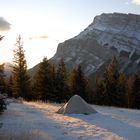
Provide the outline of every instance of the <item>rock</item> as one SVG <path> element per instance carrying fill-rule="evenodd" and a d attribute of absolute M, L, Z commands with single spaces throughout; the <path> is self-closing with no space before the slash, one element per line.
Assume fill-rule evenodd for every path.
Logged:
<path fill-rule="evenodd" d="M 57 113 L 64 114 L 84 114 L 89 115 L 87 114 L 97 113 L 93 108 L 92 106 L 91 106 L 83 100 L 80 96 L 76 95 L 75 95 L 71 97 L 69 101 L 60 108 L 57 112 Z"/>

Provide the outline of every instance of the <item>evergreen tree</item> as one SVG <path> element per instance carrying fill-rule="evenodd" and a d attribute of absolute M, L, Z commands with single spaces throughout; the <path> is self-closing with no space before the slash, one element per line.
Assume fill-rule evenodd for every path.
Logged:
<path fill-rule="evenodd" d="M 106 104 L 111 105 L 117 106 L 119 105 L 119 101 L 117 100 L 119 100 L 118 89 L 118 85 L 119 73 L 118 62 L 115 56 L 114 56 L 111 62 L 107 68 L 104 75 L 105 92 L 105 93 L 108 97 L 108 101 L 107 101 L 108 103 Z"/>
<path fill-rule="evenodd" d="M 23 46 L 23 42 L 21 36 L 19 35 L 16 41 L 17 41 L 15 45 L 16 48 L 13 50 L 14 54 L 13 62 L 14 64 L 12 74 L 13 72 L 13 92 L 15 97 L 22 97 L 27 100 L 30 99 L 30 78 L 27 73 L 27 66 L 25 58 Z"/>
<path fill-rule="evenodd" d="M 52 75 L 51 73 L 52 77 L 52 101 L 58 102 L 57 101 L 57 84 L 56 73 L 56 69 L 54 65 L 52 65 Z"/>
<path fill-rule="evenodd" d="M 134 102 L 134 107 L 138 109 L 140 109 L 140 79 L 138 75 L 134 75 L 135 77 L 135 79 L 134 84 L 135 88 L 134 97 L 135 95 Z"/>
<path fill-rule="evenodd" d="M 69 94 L 69 90 L 67 82 L 68 80 L 68 75 L 66 67 L 63 59 L 61 59 L 57 69 L 56 72 L 56 97 L 58 102 L 62 102 L 68 99 L 69 99 L 70 95 Z"/>
<path fill-rule="evenodd" d="M 78 78 L 77 74 L 78 76 L 76 68 L 74 68 L 71 73 L 69 81 L 69 86 L 71 90 L 72 96 L 78 94 L 79 93 L 77 83 L 77 76 Z"/>
<path fill-rule="evenodd" d="M 42 62 L 40 63 L 38 72 L 36 74 L 34 78 L 33 88 L 34 90 L 34 96 L 36 96 L 36 99 L 43 100 L 43 101 L 52 100 L 54 98 L 53 95 L 53 86 L 52 71 L 52 66 L 49 62 L 46 57 L 44 57 Z"/>
<path fill-rule="evenodd" d="M 89 89 L 88 81 L 83 72 L 82 69 L 81 65 L 79 65 L 77 69 L 73 69 L 72 74 L 71 72 L 70 82 L 70 86 L 73 94 L 77 94 L 79 95 L 86 100 L 90 99 L 88 98 L 89 96 L 89 92 L 88 87 Z"/>
<path fill-rule="evenodd" d="M 105 94 L 105 90 L 104 81 L 98 76 L 96 76 L 96 93 L 94 97 L 94 102 L 97 104 L 102 105 L 106 105 L 108 101 L 108 97 L 106 93 Z"/>
<path fill-rule="evenodd" d="M 127 98 L 128 108 L 140 108 L 140 80 L 138 76 L 136 75 L 132 75 L 134 76 L 129 77 L 127 84 Z"/>
<path fill-rule="evenodd" d="M 132 108 L 134 104 L 134 87 L 135 89 L 134 84 L 135 78 L 136 77 L 133 76 L 129 77 L 129 78 L 127 82 L 127 102 L 128 108 Z"/>
<path fill-rule="evenodd" d="M 119 102 L 118 106 L 123 107 L 127 107 L 127 102 L 126 89 L 126 85 L 127 81 L 124 73 L 120 73 L 118 84 L 118 102 Z"/>
<path fill-rule="evenodd" d="M 120 107 L 139 108 L 140 108 L 140 80 L 138 76 L 136 75 L 129 77 L 128 81 L 127 81 L 124 73 L 120 73 L 119 71 L 118 62 L 116 58 L 117 57 L 113 57 L 112 61 L 106 69 L 102 80 L 100 77 L 97 77 L 96 80 L 96 93 L 94 99 L 95 97 L 95 103 L 99 104 L 119 106 Z"/>

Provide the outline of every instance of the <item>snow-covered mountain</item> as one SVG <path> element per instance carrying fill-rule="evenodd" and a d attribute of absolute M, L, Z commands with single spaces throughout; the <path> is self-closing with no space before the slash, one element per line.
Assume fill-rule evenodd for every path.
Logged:
<path fill-rule="evenodd" d="M 140 73 L 140 15 L 128 14 L 115 13 L 107 14 L 104 13 L 100 15 L 95 17 L 92 23 L 83 31 L 78 35 L 71 39 L 67 40 L 64 42 L 59 44 L 57 50 L 57 51 L 53 58 L 50 60 L 56 64 L 57 64 L 62 57 L 70 70 L 75 67 L 79 64 L 83 65 L 84 70 L 87 75 L 90 76 L 97 72 L 101 72 L 110 61 L 113 55 L 114 55 L 118 56 L 120 63 L 120 67 L 121 71 L 123 71 L 128 74 L 135 73 Z"/>

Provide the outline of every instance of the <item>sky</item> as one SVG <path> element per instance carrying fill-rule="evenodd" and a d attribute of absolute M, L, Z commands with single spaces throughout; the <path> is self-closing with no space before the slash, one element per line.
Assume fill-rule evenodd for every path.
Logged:
<path fill-rule="evenodd" d="M 0 35 L 6 36 L 4 38 L 0 43 L 0 63 L 7 62 L 13 62 L 13 49 L 15 48 L 14 44 L 16 43 L 16 39 L 20 33 L 24 43 L 23 47 L 25 51 L 25 55 L 27 62 L 28 68 L 30 68 L 42 61 L 43 57 L 51 58 L 56 52 L 58 44 L 77 35 L 87 27 L 93 20 L 95 16 L 104 13 L 114 13 L 112 12 L 127 13 L 140 14 L 140 0 L 0 0 Z"/>

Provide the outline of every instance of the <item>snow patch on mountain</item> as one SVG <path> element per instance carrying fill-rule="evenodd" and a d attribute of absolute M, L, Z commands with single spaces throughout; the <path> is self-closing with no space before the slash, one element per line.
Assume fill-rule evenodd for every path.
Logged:
<path fill-rule="evenodd" d="M 117 48 L 118 52 L 122 51 L 123 50 L 129 52 L 133 50 L 133 48 L 140 50 L 140 24 L 139 26 L 140 20 L 140 16 L 132 14 L 124 14 L 115 13 L 111 14 L 104 14 L 95 17 L 93 23 L 89 25 L 86 29 L 77 36 L 76 35 L 75 39 L 85 39 L 93 37 L 93 38 L 97 40 L 99 44 L 105 47 L 112 47 Z"/>

